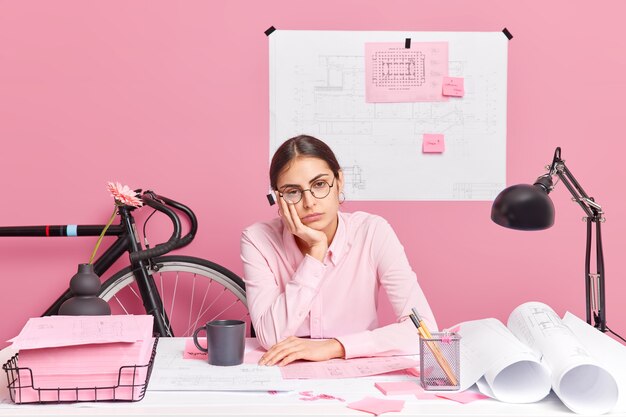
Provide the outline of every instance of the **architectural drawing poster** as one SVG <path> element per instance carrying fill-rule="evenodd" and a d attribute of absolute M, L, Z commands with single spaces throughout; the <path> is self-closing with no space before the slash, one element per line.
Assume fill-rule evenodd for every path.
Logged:
<path fill-rule="evenodd" d="M 270 157 L 284 140 L 300 134 L 309 134 L 325 141 L 335 152 L 342 167 L 346 180 L 345 195 L 350 200 L 492 200 L 505 186 L 506 162 L 506 85 L 508 40 L 502 32 L 368 32 L 346 31 L 299 31 L 277 30 L 269 36 L 270 58 Z M 448 97 L 442 101 L 423 100 L 411 102 L 366 102 L 366 84 L 374 80 L 366 80 L 366 44 L 387 43 L 403 44 L 406 38 L 411 38 L 411 45 L 429 43 L 447 43 L 447 76 L 463 78 L 464 97 Z M 389 59 L 384 70 L 386 75 L 398 78 L 402 75 L 396 62 L 381 55 L 381 59 Z M 441 146 L 431 147 L 423 141 L 433 135 L 441 135 Z M 407 76 L 413 74 L 406 65 Z"/>

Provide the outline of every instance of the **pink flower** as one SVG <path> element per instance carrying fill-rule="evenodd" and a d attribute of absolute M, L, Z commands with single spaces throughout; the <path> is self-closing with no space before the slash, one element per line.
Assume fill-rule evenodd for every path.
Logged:
<path fill-rule="evenodd" d="M 116 204 L 122 205 L 126 205 L 136 207 L 141 207 L 143 204 L 136 192 L 130 189 L 127 185 L 123 185 L 118 182 L 107 182 L 107 188 L 116 202 Z"/>
<path fill-rule="evenodd" d="M 132 190 L 126 185 L 122 186 L 119 182 L 107 182 L 107 189 L 111 194 L 115 201 L 113 212 L 108 222 L 100 234 L 90 258 L 89 264 L 93 263 L 99 247 L 107 231 L 113 222 L 117 215 L 118 207 L 123 206 L 141 207 L 143 203 L 136 192 Z"/>

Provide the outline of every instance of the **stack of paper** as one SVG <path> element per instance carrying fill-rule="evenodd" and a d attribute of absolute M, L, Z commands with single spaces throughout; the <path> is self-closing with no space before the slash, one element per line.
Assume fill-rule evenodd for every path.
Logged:
<path fill-rule="evenodd" d="M 147 375 L 147 365 L 150 359 L 154 342 L 152 336 L 153 316 L 120 315 L 116 316 L 54 316 L 31 318 L 18 336 L 10 340 L 18 351 L 19 382 L 13 388 L 13 397 L 18 403 L 48 401 L 135 400 L 141 397 L 141 390 Z M 138 368 L 133 365 L 143 366 Z"/>

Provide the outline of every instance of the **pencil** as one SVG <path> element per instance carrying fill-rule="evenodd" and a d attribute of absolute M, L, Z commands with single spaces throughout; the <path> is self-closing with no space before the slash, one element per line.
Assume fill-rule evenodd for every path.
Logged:
<path fill-rule="evenodd" d="M 437 362 L 446 375 L 452 385 L 458 385 L 458 381 L 451 368 L 449 364 L 441 352 L 437 345 L 435 341 L 430 340 L 425 342 L 426 344 L 434 355 Z M 410 317 L 413 323 L 416 327 L 420 336 L 424 339 L 432 339 L 432 336 L 426 327 L 420 319 L 414 314 L 410 314 L 409 318 Z M 414 309 L 414 313 L 416 312 Z"/>

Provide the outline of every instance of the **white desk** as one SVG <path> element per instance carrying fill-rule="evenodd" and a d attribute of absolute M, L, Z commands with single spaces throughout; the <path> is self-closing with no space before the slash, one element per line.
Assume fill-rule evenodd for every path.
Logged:
<path fill-rule="evenodd" d="M 272 395 L 266 392 L 160 392 L 148 390 L 144 399 L 134 403 L 80 403 L 72 404 L 16 405 L 11 403 L 5 381 L 0 387 L 0 416 L 8 415 L 15 416 L 35 415 L 40 416 L 106 415 L 111 416 L 138 416 L 142 415 L 159 416 L 183 416 L 216 415 L 257 416 L 261 415 L 320 416 L 348 415 L 357 416 L 373 416 L 371 414 L 346 408 L 347 403 L 359 400 L 367 395 L 381 398 L 385 396 L 374 387 L 374 380 L 387 381 L 390 377 L 380 376 L 356 380 L 330 380 L 324 383 L 324 393 L 316 390 L 315 394 L 330 394 L 345 399 L 345 403 L 335 400 L 303 401 L 297 391 L 288 392 Z M 532 404 L 508 404 L 489 399 L 466 404 L 461 404 L 447 400 L 419 400 L 410 395 L 387 397 L 393 399 L 405 399 L 404 410 L 400 413 L 387 413 L 382 416 L 407 415 L 430 416 L 577 416 L 563 405 L 557 397 L 552 394 L 541 402 Z M 172 339 L 162 338 L 159 342 L 159 346 L 179 346 L 182 354 L 184 343 L 182 339 Z M 0 362 L 5 363 L 14 353 L 9 347 L 0 351 Z M 159 370 L 159 357 L 157 352 L 153 373 Z M 626 415 L 616 412 L 611 415 Z M 4 374 L 1 380 L 6 381 Z"/>

